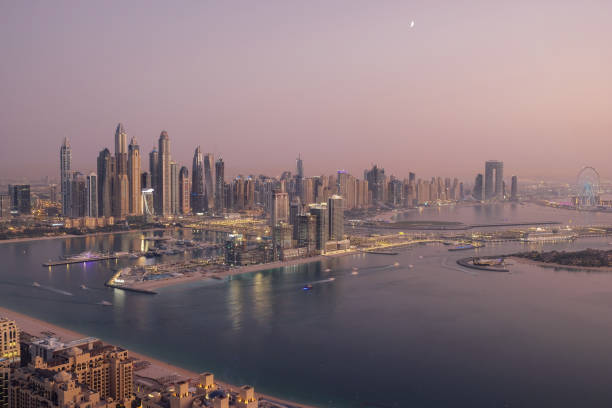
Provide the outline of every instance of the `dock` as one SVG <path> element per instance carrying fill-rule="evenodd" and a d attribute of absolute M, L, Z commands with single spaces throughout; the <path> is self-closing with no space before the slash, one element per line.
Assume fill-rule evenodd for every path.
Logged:
<path fill-rule="evenodd" d="M 101 256 L 85 259 L 73 259 L 53 261 L 49 261 L 42 264 L 42 266 L 47 267 L 51 267 L 56 266 L 73 264 L 89 262 L 95 262 L 114 259 L 118 259 L 120 257 L 117 255 L 110 255 L 106 256 Z"/>

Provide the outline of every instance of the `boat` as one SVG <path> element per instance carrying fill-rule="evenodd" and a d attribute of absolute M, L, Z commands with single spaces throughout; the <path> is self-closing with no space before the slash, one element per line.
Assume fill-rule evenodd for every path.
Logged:
<path fill-rule="evenodd" d="M 112 306 L 112 303 L 104 300 L 98 303 L 100 305 L 108 306 Z"/>
<path fill-rule="evenodd" d="M 34 282 L 33 281 L 32 286 L 36 287 L 40 287 L 40 284 L 38 282 Z"/>
<path fill-rule="evenodd" d="M 351 273 L 351 275 L 358 275 L 359 273 L 357 270 L 353 270 Z"/>
<path fill-rule="evenodd" d="M 468 250 L 477 248 L 475 245 L 471 244 L 460 244 L 462 245 L 458 245 L 452 248 L 449 248 L 449 251 L 455 251 Z"/>
<path fill-rule="evenodd" d="M 325 270 L 324 268 L 324 272 L 331 272 L 331 269 L 330 268 L 326 268 Z"/>
<path fill-rule="evenodd" d="M 415 266 L 411 264 L 410 265 L 409 263 L 408 268 L 412 268 Z"/>
<path fill-rule="evenodd" d="M 87 287 L 83 284 L 81 286 L 80 284 L 80 288 L 83 290 L 87 290 L 89 288 Z"/>
<path fill-rule="evenodd" d="M 305 286 L 304 284 L 303 290 L 306 291 L 311 290 L 313 286 L 311 285 L 313 284 L 306 284 Z"/>
<path fill-rule="evenodd" d="M 395 262 L 393 265 L 397 267 L 400 265 L 399 262 Z"/>

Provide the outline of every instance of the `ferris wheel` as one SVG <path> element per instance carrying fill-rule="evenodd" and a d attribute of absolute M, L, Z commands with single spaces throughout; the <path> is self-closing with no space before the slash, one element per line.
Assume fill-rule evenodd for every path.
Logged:
<path fill-rule="evenodd" d="M 598 172 L 593 167 L 585 166 L 578 173 L 576 186 L 577 188 L 578 203 L 579 207 L 590 207 L 599 205 L 600 184 L 600 177 Z"/>

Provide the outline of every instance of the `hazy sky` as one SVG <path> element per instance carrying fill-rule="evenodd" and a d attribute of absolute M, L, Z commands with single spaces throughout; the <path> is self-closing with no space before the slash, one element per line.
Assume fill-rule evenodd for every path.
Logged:
<path fill-rule="evenodd" d="M 388 173 L 403 176 L 412 170 L 422 177 L 456 175 L 466 179 L 483 170 L 485 159 L 504 160 L 507 175 L 544 178 L 573 177 L 584 163 L 596 167 L 605 179 L 612 175 L 612 1 L 460 1 L 309 0 L 187 1 L 0 1 L 0 122 L 1 126 L 0 177 L 59 175 L 59 145 L 67 135 L 73 146 L 73 168 L 94 171 L 96 155 L 104 147 L 112 148 L 115 125 L 121 120 L 130 136 L 136 137 L 146 158 L 163 128 L 169 132 L 173 159 L 189 167 L 195 145 L 224 158 L 228 174 L 247 173 L 278 175 L 284 169 L 294 170 L 297 153 L 303 156 L 306 176 L 346 169 L 359 177 L 373 161 L 385 167 Z"/>

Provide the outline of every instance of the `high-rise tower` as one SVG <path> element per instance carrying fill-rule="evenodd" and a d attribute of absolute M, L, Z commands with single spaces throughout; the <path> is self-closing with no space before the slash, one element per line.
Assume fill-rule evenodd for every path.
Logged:
<path fill-rule="evenodd" d="M 139 145 L 133 136 L 128 147 L 128 170 L 129 192 L 129 213 L 133 215 L 140 215 L 143 213 L 142 209 L 141 186 L 141 161 Z"/>
<path fill-rule="evenodd" d="M 328 203 L 328 208 L 329 240 L 334 241 L 339 241 L 344 239 L 344 211 L 343 198 L 338 195 L 334 195 L 329 198 Z"/>
<path fill-rule="evenodd" d="M 214 157 L 211 153 L 207 153 L 204 157 L 204 171 L 205 189 L 206 205 L 209 210 L 214 208 L 215 198 L 215 166 Z"/>
<path fill-rule="evenodd" d="M 484 197 L 485 200 L 496 198 L 503 199 L 503 162 L 493 160 L 485 163 Z"/>
<path fill-rule="evenodd" d="M 510 200 L 515 201 L 517 201 L 518 197 L 518 182 L 517 177 L 515 174 L 511 179 L 511 189 Z"/>
<path fill-rule="evenodd" d="M 65 137 L 62 145 L 60 149 L 60 171 L 61 187 L 62 209 L 62 214 L 65 216 L 69 215 L 69 189 L 71 180 L 70 177 L 71 163 L 72 155 L 71 150 L 71 146 L 67 137 Z"/>
<path fill-rule="evenodd" d="M 159 154 L 155 146 L 151 152 L 150 151 L 149 158 L 149 172 L 151 181 L 151 185 L 149 187 L 153 189 L 153 200 L 155 204 L 154 208 L 158 207 L 157 203 L 158 199 L 156 191 L 157 191 L 157 185 L 159 166 Z"/>
<path fill-rule="evenodd" d="M 156 196 L 158 197 L 156 205 L 156 214 L 164 216 L 171 214 L 171 188 L 170 159 L 170 141 L 167 133 L 164 129 L 160 135 L 158 145 L 158 168 L 156 180 Z"/>
<path fill-rule="evenodd" d="M 180 213 L 179 198 L 179 169 L 177 163 L 171 160 L 170 165 L 170 213 L 175 215 Z"/>
<path fill-rule="evenodd" d="M 289 198 L 288 193 L 277 191 L 273 195 L 272 208 L 270 220 L 270 225 L 273 227 L 277 225 L 281 222 L 289 223 Z"/>
<path fill-rule="evenodd" d="M 97 191 L 98 195 L 98 212 L 99 216 L 108 217 L 112 215 L 112 188 L 114 176 L 113 172 L 114 166 L 114 160 L 108 148 L 106 148 L 100 152 L 97 161 L 97 177 L 98 187 Z"/>
<path fill-rule="evenodd" d="M 181 214 L 188 214 L 190 211 L 191 185 L 191 183 L 187 167 L 183 166 L 180 170 L 179 175 L 179 205 Z"/>
<path fill-rule="evenodd" d="M 85 210 L 86 216 L 91 217 L 98 218 L 98 189 L 97 174 L 92 172 L 87 176 L 86 181 L 86 206 Z"/>
<path fill-rule="evenodd" d="M 127 135 L 121 123 L 118 123 L 115 134 L 115 151 L 116 173 L 116 179 L 113 191 L 113 212 L 115 217 L 123 218 L 128 214 L 129 208 L 129 186 L 127 162 L 128 162 L 127 153 Z"/>
<path fill-rule="evenodd" d="M 224 177 L 224 163 L 221 157 L 215 162 L 215 189 L 217 193 L 215 197 L 215 209 L 222 212 L 225 207 L 224 184 L 225 186 Z"/>
<path fill-rule="evenodd" d="M 474 186 L 472 194 L 475 199 L 479 201 L 483 201 L 483 178 L 482 174 L 478 174 L 476 177 Z"/>
<path fill-rule="evenodd" d="M 204 165 L 203 158 L 200 146 L 195 149 L 193 160 L 192 169 L 192 183 L 191 187 L 192 191 L 191 200 L 191 206 L 194 213 L 201 213 L 204 211 L 205 203 L 204 176 Z"/>

